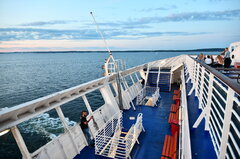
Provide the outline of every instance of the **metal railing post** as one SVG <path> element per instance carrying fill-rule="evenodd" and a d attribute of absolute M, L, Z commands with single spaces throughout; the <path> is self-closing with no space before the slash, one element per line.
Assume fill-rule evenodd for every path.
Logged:
<path fill-rule="evenodd" d="M 151 64 L 148 64 L 146 76 L 145 77 L 146 79 L 145 80 L 144 87 L 145 89 L 148 81 L 149 72 L 150 66 L 149 65 Z"/>
<path fill-rule="evenodd" d="M 207 104 L 205 108 L 206 109 L 205 124 L 205 130 L 209 131 L 209 126 L 210 112 L 212 99 L 213 91 L 212 92 L 213 88 L 213 84 L 214 76 L 211 72 L 210 74 L 209 81 L 209 86 L 208 95 Z"/>
<path fill-rule="evenodd" d="M 86 96 L 84 95 L 83 94 L 82 98 L 86 106 L 89 113 L 93 118 L 93 125 L 96 130 L 100 129 L 99 128 L 97 122 L 96 122 L 94 117 L 93 112 L 89 103 Z"/>
<path fill-rule="evenodd" d="M 19 148 L 21 152 L 23 159 L 32 159 L 32 158 L 28 150 L 24 141 L 20 132 L 17 127 L 18 126 L 15 126 L 11 128 L 11 131 Z"/>
<path fill-rule="evenodd" d="M 75 149 L 76 153 L 78 153 L 78 151 L 77 144 L 76 144 L 73 136 L 71 132 L 71 130 L 70 130 L 65 118 L 61 108 L 60 106 L 59 106 L 55 108 L 60 119 L 64 127 L 65 132 L 69 132 L 70 138 Z"/>
<path fill-rule="evenodd" d="M 133 79 L 132 76 L 132 74 L 129 75 L 133 84 L 134 90 L 135 88 L 134 94 L 134 98 L 137 94 L 138 90 L 136 84 Z"/>
<path fill-rule="evenodd" d="M 198 107 L 199 109 L 202 108 L 203 93 L 204 79 L 205 69 L 206 68 L 202 67 L 202 70 L 201 75 L 202 73 L 201 79 L 200 88 L 200 92 L 198 98 L 199 96 L 199 106 Z"/>
<path fill-rule="evenodd" d="M 235 92 L 229 87 L 228 87 L 226 103 L 226 107 L 225 109 L 223 125 L 221 143 L 219 150 L 220 154 L 219 155 L 219 159 L 225 159 L 226 152 L 228 140 L 230 128 L 230 125 L 232 113 L 233 104 L 234 94 Z"/>
<path fill-rule="evenodd" d="M 93 114 L 93 112 L 89 103 L 85 95 L 83 95 L 82 98 L 85 104 L 88 111 L 92 116 Z"/>
<path fill-rule="evenodd" d="M 196 74 L 197 72 L 195 82 L 195 96 L 199 97 L 198 90 L 197 92 L 199 82 L 199 78 L 200 72 L 199 71 L 200 65 L 198 62 L 196 65 L 197 70 Z"/>
<path fill-rule="evenodd" d="M 61 106 L 59 106 L 55 108 L 60 119 L 64 127 L 65 132 L 69 129 L 68 126 L 68 125 L 66 121 L 63 113 L 60 107 Z"/>

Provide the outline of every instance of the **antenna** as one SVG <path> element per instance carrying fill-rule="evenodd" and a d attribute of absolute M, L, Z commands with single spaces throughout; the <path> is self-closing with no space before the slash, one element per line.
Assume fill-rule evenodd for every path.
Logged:
<path fill-rule="evenodd" d="M 100 29 L 98 24 L 97 23 L 93 14 L 93 12 L 90 12 L 90 13 L 92 16 L 94 22 L 97 28 L 97 30 L 96 30 L 99 34 L 104 42 L 105 46 L 106 47 L 109 54 L 111 57 L 112 54 L 107 44 L 106 40 L 105 40 L 103 35 Z"/>

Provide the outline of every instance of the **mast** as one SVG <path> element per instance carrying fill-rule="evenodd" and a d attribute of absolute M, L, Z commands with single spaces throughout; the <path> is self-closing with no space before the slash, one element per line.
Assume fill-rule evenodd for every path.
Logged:
<path fill-rule="evenodd" d="M 106 41 L 101 31 L 99 26 L 96 21 L 95 16 L 94 18 L 93 12 L 90 12 L 90 13 L 92 17 L 97 30 L 96 30 L 101 37 L 104 42 L 106 48 L 109 54 L 109 56 L 107 60 L 105 62 L 105 67 L 104 65 L 105 72 L 105 76 L 108 76 L 109 74 L 108 68 L 108 64 L 112 58 L 112 61 L 113 59 L 115 69 L 117 73 L 116 79 L 118 92 L 119 105 L 119 109 L 122 110 L 123 110 L 122 96 L 121 87 L 121 77 L 119 65 L 117 61 L 113 58 L 111 50 L 110 50 Z"/>

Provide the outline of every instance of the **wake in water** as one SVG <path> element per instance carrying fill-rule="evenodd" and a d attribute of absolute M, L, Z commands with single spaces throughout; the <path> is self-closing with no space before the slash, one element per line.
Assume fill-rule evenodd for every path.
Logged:
<path fill-rule="evenodd" d="M 64 128 L 60 118 L 53 118 L 47 113 L 43 113 L 45 114 L 42 114 L 19 125 L 20 130 L 25 133 L 28 134 L 38 134 L 45 137 L 52 139 L 56 137 L 60 134 L 64 132 Z M 69 118 L 65 118 L 65 119 L 70 127 L 76 124 L 76 122 L 72 121 L 69 120 Z"/>

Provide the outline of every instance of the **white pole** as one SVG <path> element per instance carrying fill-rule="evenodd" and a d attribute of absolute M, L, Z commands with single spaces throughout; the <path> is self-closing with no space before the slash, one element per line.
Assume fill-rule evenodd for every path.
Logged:
<path fill-rule="evenodd" d="M 20 133 L 20 132 L 16 126 L 15 126 L 11 128 L 11 131 L 13 135 L 20 150 L 22 155 L 23 159 L 32 159 L 32 158 L 29 152 L 23 139 Z"/>
<path fill-rule="evenodd" d="M 160 88 L 159 85 L 160 72 L 161 66 L 160 68 L 160 64 L 159 67 L 157 79 L 157 87 Z"/>
<path fill-rule="evenodd" d="M 59 106 L 55 108 L 60 119 L 64 127 L 64 129 L 66 132 L 69 128 L 64 116 L 64 115 L 60 107 L 61 106 Z"/>
<path fill-rule="evenodd" d="M 233 105 L 234 92 L 235 94 L 234 90 L 229 87 L 227 93 L 226 106 L 225 110 L 224 117 L 222 132 L 221 144 L 219 150 L 220 154 L 219 155 L 219 159 L 225 159 L 227 147 L 229 134 L 230 134 L 230 125 L 232 113 Z"/>
<path fill-rule="evenodd" d="M 86 96 L 84 95 L 83 94 L 82 98 L 86 106 L 89 113 L 93 118 L 93 125 L 96 130 L 96 132 L 99 128 L 97 122 L 95 121 L 93 112 L 89 103 Z"/>
<path fill-rule="evenodd" d="M 89 114 L 93 116 L 93 112 L 89 103 L 85 95 L 83 95 L 82 98 L 88 110 L 88 112 L 91 113 Z"/>
<path fill-rule="evenodd" d="M 55 108 L 60 119 L 64 127 L 65 132 L 69 132 L 70 138 L 72 141 L 72 143 L 75 149 L 76 153 L 78 153 L 78 150 L 77 145 L 75 141 L 72 133 L 71 130 L 70 130 L 67 122 L 60 106 L 59 106 Z"/>
<path fill-rule="evenodd" d="M 146 77 L 144 85 L 144 88 L 146 88 L 146 85 L 148 81 L 148 78 L 150 66 L 149 65 L 151 64 L 148 64 L 146 75 L 145 77 Z"/>

